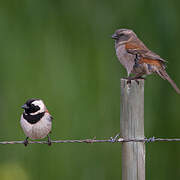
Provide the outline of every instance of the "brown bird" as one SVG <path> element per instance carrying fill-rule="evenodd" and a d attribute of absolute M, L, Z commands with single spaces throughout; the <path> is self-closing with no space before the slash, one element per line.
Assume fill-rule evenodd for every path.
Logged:
<path fill-rule="evenodd" d="M 141 76 L 146 75 L 148 75 L 154 73 L 158 74 L 161 78 L 168 81 L 176 91 L 179 95 L 180 94 L 180 90 L 171 78 L 170 78 L 165 69 L 166 68 L 165 63 L 166 61 L 163 59 L 158 55 L 148 49 L 132 30 L 128 29 L 119 29 L 115 31 L 115 32 L 112 36 L 113 39 L 115 39 L 115 46 L 116 54 L 120 62 L 125 68 L 127 71 L 128 77 L 128 81 L 140 79 L 145 79 Z M 130 78 L 130 74 L 135 74 L 135 76 L 131 77 Z"/>

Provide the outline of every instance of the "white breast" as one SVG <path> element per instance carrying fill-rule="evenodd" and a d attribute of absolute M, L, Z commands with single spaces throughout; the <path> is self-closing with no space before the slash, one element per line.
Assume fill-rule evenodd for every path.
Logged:
<path fill-rule="evenodd" d="M 125 48 L 125 47 L 124 43 L 123 45 L 117 46 L 116 49 L 116 54 L 120 62 L 125 68 L 127 70 L 128 76 L 129 76 L 132 70 L 135 63 L 135 55 L 133 55 L 127 52 Z"/>
<path fill-rule="evenodd" d="M 50 132 L 52 127 L 52 123 L 51 118 L 49 114 L 50 113 L 45 113 L 44 117 L 41 120 L 34 124 L 31 124 L 24 119 L 22 114 L 21 118 L 20 123 L 23 130 L 26 136 L 32 139 L 41 139 L 46 137 Z"/>

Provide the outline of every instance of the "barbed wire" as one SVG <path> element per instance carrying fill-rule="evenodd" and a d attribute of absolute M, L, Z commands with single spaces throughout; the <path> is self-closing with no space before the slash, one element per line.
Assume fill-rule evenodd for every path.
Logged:
<path fill-rule="evenodd" d="M 157 138 L 153 137 L 149 138 L 127 138 L 129 139 L 123 138 L 119 138 L 119 134 L 114 137 L 110 137 L 109 139 L 96 139 L 96 137 L 92 138 L 93 139 L 89 139 L 69 140 L 51 140 L 52 145 L 53 144 L 58 143 L 91 143 L 89 144 L 96 143 L 116 143 L 133 142 L 143 142 L 147 143 L 152 142 L 158 142 L 156 141 L 163 142 L 180 142 L 180 138 Z M 0 141 L 0 145 L 15 144 L 24 144 L 24 141 Z M 28 144 L 48 144 L 48 141 L 28 141 Z"/>

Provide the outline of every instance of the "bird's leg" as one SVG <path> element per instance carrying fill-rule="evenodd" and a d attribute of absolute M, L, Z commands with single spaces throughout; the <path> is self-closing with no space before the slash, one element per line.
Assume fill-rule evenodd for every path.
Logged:
<path fill-rule="evenodd" d="M 138 73 L 140 74 L 135 74 L 137 75 L 130 77 L 130 75 L 127 79 L 128 81 L 127 82 L 128 84 L 131 83 L 131 80 L 135 80 L 138 85 L 139 83 L 138 79 L 144 79 L 145 81 L 145 78 L 141 76 L 145 75 L 143 74 L 145 73 Z"/>
<path fill-rule="evenodd" d="M 50 147 L 52 144 L 49 134 L 48 136 L 47 134 L 48 140 L 47 142 Z"/>
<path fill-rule="evenodd" d="M 127 84 L 131 84 L 131 79 L 132 81 L 134 77 L 131 77 L 129 73 L 128 72 L 128 77 L 123 78 L 127 80 Z"/>
<path fill-rule="evenodd" d="M 126 79 L 127 79 L 127 84 L 131 84 L 131 80 L 133 80 L 133 77 L 128 76 Z"/>
<path fill-rule="evenodd" d="M 131 83 L 131 80 L 135 80 L 137 83 L 138 85 L 139 83 L 138 79 L 145 79 L 142 77 L 144 74 L 144 72 L 140 72 L 140 73 L 135 74 L 135 76 L 130 77 L 129 75 L 127 79 L 128 81 L 127 82 L 128 84 Z M 139 54 L 135 54 L 134 64 L 133 68 L 136 68 L 134 69 L 138 68 L 139 64 L 140 56 Z"/>
<path fill-rule="evenodd" d="M 24 141 L 24 146 L 26 147 L 28 144 L 28 138 L 30 137 L 26 137 L 26 139 Z"/>
<path fill-rule="evenodd" d="M 138 74 L 134 80 L 136 81 L 139 86 L 139 81 L 137 80 L 143 79 L 141 80 L 146 80 L 146 78 L 141 76 L 145 75 L 141 73 L 142 74 Z"/>
<path fill-rule="evenodd" d="M 131 80 L 135 80 L 139 85 L 139 83 L 137 79 L 140 79 L 138 77 L 134 76 L 131 76 L 127 77 L 127 84 L 131 84 Z"/>
<path fill-rule="evenodd" d="M 137 79 L 141 79 L 146 80 L 146 78 L 141 76 L 140 76 L 138 77 L 137 78 Z"/>

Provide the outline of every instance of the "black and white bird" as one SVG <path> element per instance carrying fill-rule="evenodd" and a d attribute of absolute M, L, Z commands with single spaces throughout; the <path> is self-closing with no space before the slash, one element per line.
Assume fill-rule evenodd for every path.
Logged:
<path fill-rule="evenodd" d="M 26 136 L 26 138 L 24 141 L 24 145 L 27 146 L 28 142 L 28 138 L 35 139 L 41 139 L 47 137 L 48 137 L 48 145 L 51 145 L 51 141 L 49 135 L 50 131 L 51 133 L 52 123 L 52 117 L 48 111 L 44 103 L 41 99 L 32 98 L 32 99 L 27 100 L 25 104 L 21 107 L 25 110 L 21 116 L 20 123 L 23 130 Z"/>

